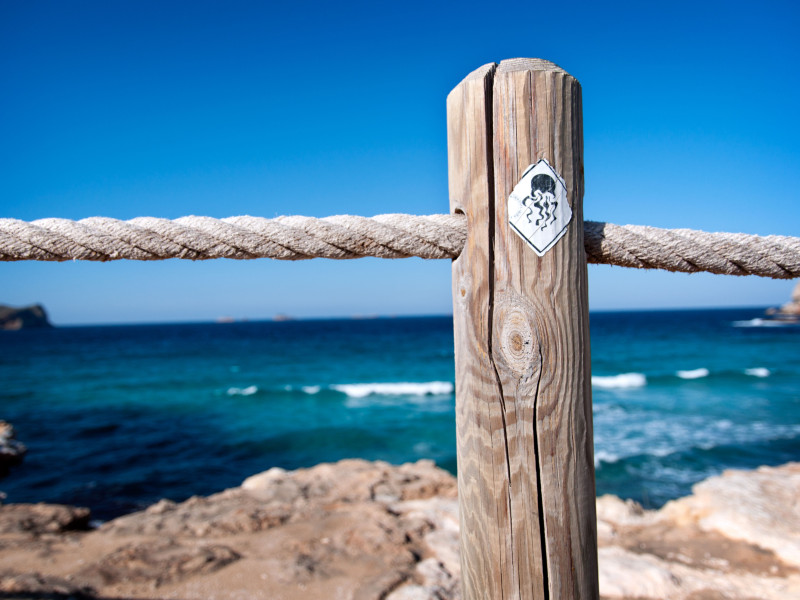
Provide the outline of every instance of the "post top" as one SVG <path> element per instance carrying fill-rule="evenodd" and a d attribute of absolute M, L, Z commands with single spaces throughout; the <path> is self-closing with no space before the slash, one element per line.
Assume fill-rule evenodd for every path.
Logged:
<path fill-rule="evenodd" d="M 499 74 L 521 71 L 537 71 L 561 73 L 569 75 L 569 73 L 554 63 L 543 59 L 535 58 L 514 58 L 504 60 L 499 63 L 488 63 L 479 67 L 467 75 L 461 82 L 462 84 L 466 82 L 481 79 L 485 79 L 488 74 L 490 78 L 496 73 Z"/>
<path fill-rule="evenodd" d="M 467 75 L 448 95 L 448 102 L 455 91 L 459 89 L 468 82 L 476 80 L 481 80 L 488 81 L 491 86 L 491 79 L 497 67 L 497 64 L 492 62 L 482 65 Z"/>
<path fill-rule="evenodd" d="M 487 73 L 494 71 L 498 64 L 493 62 L 482 65 L 467 75 L 462 81 L 467 81 L 475 79 L 481 79 L 485 77 Z"/>
<path fill-rule="evenodd" d="M 565 70 L 554 63 L 543 59 L 535 58 L 514 58 L 501 61 L 497 69 L 497 73 L 503 73 L 527 70 L 546 71 L 563 73 L 568 74 Z"/>

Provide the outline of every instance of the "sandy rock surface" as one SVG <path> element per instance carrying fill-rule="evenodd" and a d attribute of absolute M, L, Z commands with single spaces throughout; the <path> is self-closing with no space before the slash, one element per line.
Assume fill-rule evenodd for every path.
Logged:
<path fill-rule="evenodd" d="M 289 472 L 275 468 L 248 479 L 240 486 L 206 498 L 195 497 L 181 503 L 164 500 L 141 512 L 121 517 L 95 530 L 86 530 L 89 516 L 85 509 L 43 505 L 7 505 L 0 508 L 0 597 L 6 598 L 291 599 L 449 600 L 459 598 L 458 518 L 455 479 L 428 461 L 399 466 L 355 460 Z M 800 463 L 749 472 L 729 472 L 696 485 L 693 495 L 670 503 L 658 511 L 646 511 L 635 503 L 608 496 L 597 499 L 601 594 L 606 598 L 701 600 L 772 598 L 800 598 Z"/>
<path fill-rule="evenodd" d="M 681 600 L 772 599 L 800 598 L 800 556 L 795 551 L 800 534 L 800 464 L 794 463 L 775 468 L 762 467 L 754 471 L 728 471 L 694 486 L 692 495 L 669 503 L 657 511 L 645 511 L 635 503 L 607 495 L 598 499 L 599 570 L 601 592 L 605 598 L 660 598 Z"/>
<path fill-rule="evenodd" d="M 440 589 L 448 597 L 454 597 L 458 576 L 443 569 L 424 539 L 436 529 L 432 546 L 457 547 L 456 485 L 452 476 L 427 461 L 395 467 L 386 463 L 349 460 L 291 472 L 273 469 L 248 479 L 241 486 L 205 498 L 195 497 L 178 504 L 165 499 L 145 510 L 113 520 L 92 531 L 77 531 L 69 517 L 88 516 L 87 510 L 45 505 L 7 505 L 0 508 L 0 597 L 26 590 L 35 598 L 47 592 L 59 597 L 222 599 L 227 598 L 312 598 L 371 599 L 384 598 L 408 582 L 435 593 Z M 444 506 L 441 516 L 419 502 L 430 502 L 432 507 Z M 437 542 L 435 538 L 449 533 L 453 539 Z M 457 556 L 449 560 L 457 567 Z"/>

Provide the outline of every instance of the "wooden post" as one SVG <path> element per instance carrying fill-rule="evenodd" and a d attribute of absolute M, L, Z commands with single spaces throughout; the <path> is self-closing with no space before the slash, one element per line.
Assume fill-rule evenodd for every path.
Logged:
<path fill-rule="evenodd" d="M 453 284 L 456 372 L 456 406 L 462 578 L 465 600 L 598 598 L 597 555 L 586 262 L 583 241 L 583 151 L 580 83 L 556 65 L 539 59 L 516 59 L 483 66 L 468 76 L 447 97 L 449 182 L 451 212 L 467 214 L 469 233 L 466 248 L 453 264 Z M 573 215 L 564 235 L 540 256 L 509 225 L 508 198 L 528 167 L 542 159 L 562 178 Z"/>

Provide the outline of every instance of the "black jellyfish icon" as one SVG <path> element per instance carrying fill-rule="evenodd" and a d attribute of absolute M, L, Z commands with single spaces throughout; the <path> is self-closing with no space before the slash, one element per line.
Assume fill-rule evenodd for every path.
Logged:
<path fill-rule="evenodd" d="M 528 210 L 526 217 L 529 222 L 533 222 L 535 226 L 544 229 L 555 221 L 555 213 L 558 203 L 555 199 L 555 194 L 556 184 L 554 179 L 550 176 L 546 174 L 536 174 L 531 181 L 531 194 L 523 200 L 523 204 Z M 534 208 L 538 214 L 534 215 Z"/>

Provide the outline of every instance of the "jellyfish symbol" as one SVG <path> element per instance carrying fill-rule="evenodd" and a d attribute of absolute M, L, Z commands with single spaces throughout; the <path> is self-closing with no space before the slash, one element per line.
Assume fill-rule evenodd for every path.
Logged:
<path fill-rule="evenodd" d="M 536 174 L 531 181 L 531 194 L 525 198 L 522 203 L 528 210 L 526 217 L 529 223 L 533 223 L 537 228 L 544 229 L 554 222 L 556 218 L 555 213 L 558 203 L 555 199 L 555 191 L 556 185 L 554 179 L 548 175 L 544 174 Z M 534 208 L 536 212 L 534 215 Z"/>

